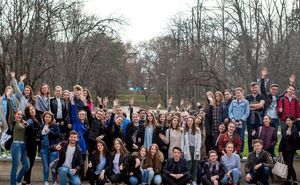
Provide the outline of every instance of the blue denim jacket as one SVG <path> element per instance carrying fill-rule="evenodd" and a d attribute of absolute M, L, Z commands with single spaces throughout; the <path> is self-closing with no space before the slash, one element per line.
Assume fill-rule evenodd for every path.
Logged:
<path fill-rule="evenodd" d="M 250 112 L 250 108 L 248 100 L 244 99 L 239 102 L 237 100 L 233 100 L 230 105 L 229 108 L 228 112 L 229 116 L 230 119 L 246 121 L 248 117 Z"/>

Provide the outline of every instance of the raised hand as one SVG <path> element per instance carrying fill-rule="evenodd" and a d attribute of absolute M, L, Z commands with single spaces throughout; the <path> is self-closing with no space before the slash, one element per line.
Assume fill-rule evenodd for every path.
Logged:
<path fill-rule="evenodd" d="M 158 104 L 157 107 L 157 109 L 160 109 L 161 108 L 161 104 Z"/>
<path fill-rule="evenodd" d="M 118 105 L 119 105 L 119 100 L 118 99 L 114 99 L 113 101 L 113 105 L 114 107 Z"/>
<path fill-rule="evenodd" d="M 26 79 L 27 75 L 25 74 L 24 74 L 20 76 L 20 81 L 22 81 L 22 82 Z"/>
<path fill-rule="evenodd" d="M 172 104 L 173 100 L 173 99 L 172 95 L 168 100 L 168 104 Z"/>
<path fill-rule="evenodd" d="M 183 106 L 184 102 L 184 101 L 183 97 L 180 101 L 180 106 Z"/>
<path fill-rule="evenodd" d="M 72 105 L 73 103 L 74 105 L 74 93 L 72 92 L 71 91 L 69 95 L 69 99 Z"/>
<path fill-rule="evenodd" d="M 294 74 L 292 74 L 289 78 L 290 84 L 294 84 L 296 79 L 296 75 Z"/>
<path fill-rule="evenodd" d="M 263 68 L 261 72 L 261 77 L 264 79 L 268 73 L 267 68 Z"/>
<path fill-rule="evenodd" d="M 109 101 L 108 97 L 105 97 L 103 100 L 103 106 L 106 107 L 107 107 Z"/>
<path fill-rule="evenodd" d="M 102 98 L 98 96 L 97 95 L 98 104 L 101 105 L 102 105 Z"/>

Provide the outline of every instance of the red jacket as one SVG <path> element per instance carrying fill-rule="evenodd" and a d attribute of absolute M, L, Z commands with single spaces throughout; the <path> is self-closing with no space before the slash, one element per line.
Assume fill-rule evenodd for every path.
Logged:
<path fill-rule="evenodd" d="M 300 111 L 299 102 L 295 96 L 293 96 L 291 101 L 289 101 L 289 99 L 287 95 L 285 95 L 284 98 L 280 98 L 279 102 L 278 100 L 277 110 L 278 114 L 280 117 L 281 121 L 285 121 L 286 117 L 289 116 L 294 116 L 296 118 L 300 118 Z M 280 108 L 283 108 L 283 112 L 281 114 L 279 111 Z M 284 108 L 283 106 L 284 103 Z"/>
<path fill-rule="evenodd" d="M 225 146 L 228 142 L 232 142 L 234 145 L 234 149 L 238 155 L 239 154 L 241 153 L 241 149 L 242 143 L 240 136 L 238 134 L 234 134 L 232 138 L 231 139 L 228 135 L 228 132 L 227 132 L 223 134 L 222 133 L 219 139 L 218 146 L 219 155 L 220 154 L 222 154 L 222 151 L 225 151 Z"/>

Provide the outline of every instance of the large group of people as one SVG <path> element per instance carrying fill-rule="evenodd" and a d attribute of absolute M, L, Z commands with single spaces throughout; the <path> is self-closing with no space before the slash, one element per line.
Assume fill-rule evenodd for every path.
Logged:
<path fill-rule="evenodd" d="M 26 75 L 19 76 L 21 81 L 17 82 L 15 73 L 11 71 L 11 86 L 7 86 L 3 95 L 0 99 L 0 122 L 2 130 L 1 144 L 2 158 L 11 155 L 12 160 L 10 185 L 20 184 L 31 185 L 31 173 L 37 156 L 41 157 L 43 168 L 43 181 L 45 185 L 50 183 L 65 185 L 69 182 L 73 185 L 79 185 L 84 178 L 92 185 L 103 185 L 108 182 L 114 184 L 124 183 L 132 185 L 142 184 L 171 185 L 185 184 L 224 185 L 238 185 L 244 176 L 244 182 L 250 183 L 268 185 L 274 164 L 275 148 L 278 139 L 277 134 L 280 128 L 281 134 L 278 155 L 282 156 L 288 167 L 288 175 L 285 183 L 297 185 L 297 178 L 293 163 L 294 156 L 298 147 L 295 143 L 299 143 L 298 119 L 300 121 L 300 109 L 299 102 L 295 95 L 295 75 L 291 76 L 287 89 L 282 95 L 278 94 L 278 84 L 270 84 L 270 94 L 266 89 L 266 80 L 267 70 L 263 68 L 260 81 L 250 83 L 251 94 L 244 96 L 244 91 L 240 86 L 232 91 L 228 89 L 223 92 L 214 92 L 208 91 L 205 98 L 205 104 L 198 103 L 194 106 L 184 107 L 182 101 L 175 111 L 169 107 L 167 112 L 163 112 L 158 108 L 142 108 L 137 112 L 133 111 L 134 100 L 130 101 L 128 114 L 127 115 L 116 99 L 113 103 L 112 110 L 108 109 L 108 98 L 97 97 L 97 103 L 93 102 L 89 91 L 76 84 L 71 91 L 63 90 L 61 86 L 56 86 L 51 98 L 50 87 L 45 83 L 41 83 L 38 95 L 34 95 L 32 88 L 24 83 Z M 244 169 L 245 174 L 242 174 L 241 160 L 243 153 L 247 146 L 249 150 Z M 48 179 L 51 172 L 52 180 Z"/>

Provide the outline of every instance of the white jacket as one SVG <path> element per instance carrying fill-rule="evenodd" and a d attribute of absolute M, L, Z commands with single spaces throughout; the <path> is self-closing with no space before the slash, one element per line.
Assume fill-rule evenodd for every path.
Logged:
<path fill-rule="evenodd" d="M 187 132 L 184 134 L 182 134 L 181 141 L 181 147 L 184 153 L 184 158 L 188 161 L 192 160 L 191 153 L 190 155 L 189 142 L 189 133 Z M 196 160 L 200 160 L 201 158 L 201 132 L 199 128 L 196 128 L 195 139 L 195 149 L 193 159 Z"/>

